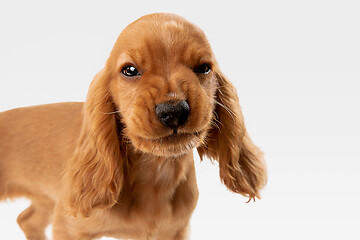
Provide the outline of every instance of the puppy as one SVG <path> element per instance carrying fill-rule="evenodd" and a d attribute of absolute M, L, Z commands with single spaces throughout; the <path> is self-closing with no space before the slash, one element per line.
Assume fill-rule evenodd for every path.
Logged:
<path fill-rule="evenodd" d="M 204 33 L 196 26 L 175 14 L 151 14 L 138 19 L 123 30 L 116 42 L 104 68 L 96 75 L 90 86 L 85 103 L 62 103 L 15 109 L 0 114 L 0 198 L 4 199 L 24 196 L 32 200 L 30 207 L 20 214 L 17 220 L 28 240 L 45 240 L 44 229 L 49 223 L 53 223 L 53 240 L 88 240 L 105 236 L 130 239 L 185 240 L 190 219 L 197 202 L 198 196 L 192 150 L 196 147 L 201 158 L 207 157 L 218 162 L 222 182 L 232 191 L 253 199 L 261 197 L 258 191 L 266 185 L 266 168 L 260 151 L 252 142 L 246 131 L 235 88 L 220 70 Z"/>

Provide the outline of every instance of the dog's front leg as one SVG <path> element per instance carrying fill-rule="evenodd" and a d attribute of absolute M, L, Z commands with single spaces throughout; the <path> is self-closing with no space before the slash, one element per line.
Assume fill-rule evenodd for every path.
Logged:
<path fill-rule="evenodd" d="M 56 209 L 54 214 L 53 223 L 53 240 L 89 240 L 94 239 L 94 236 L 88 232 L 81 222 L 76 218 L 75 217 L 66 215 L 64 211 L 59 211 L 59 209 Z"/>

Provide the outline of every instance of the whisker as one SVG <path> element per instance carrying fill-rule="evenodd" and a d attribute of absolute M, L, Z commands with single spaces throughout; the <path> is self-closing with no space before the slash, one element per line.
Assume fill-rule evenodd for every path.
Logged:
<path fill-rule="evenodd" d="M 234 117 L 235 113 L 230 109 L 223 104 L 216 100 L 214 100 L 216 104 L 224 108 L 229 114 L 232 118 L 235 123 L 235 119 Z"/>
<path fill-rule="evenodd" d="M 129 109 L 118 110 L 111 112 L 106 113 L 102 112 L 99 113 L 107 115 L 119 113 L 127 111 L 133 110 L 133 108 L 127 108 Z"/>
<path fill-rule="evenodd" d="M 215 104 L 219 105 L 219 106 L 224 108 L 229 114 L 232 118 L 235 123 L 235 113 L 230 109 L 220 102 L 215 99 L 211 99 L 208 95 L 207 97 L 210 99 L 208 100 L 214 100 Z M 220 88 L 219 90 L 220 87 L 219 86 L 218 91 L 219 91 L 222 96 L 224 94 L 222 93 Z M 217 115 L 216 111 L 213 111 L 215 115 L 216 113 Z"/>
<path fill-rule="evenodd" d="M 220 132 L 220 127 L 219 126 L 216 122 L 216 121 L 221 124 L 222 123 L 217 120 L 215 118 L 212 122 L 211 120 L 211 125 L 218 129 Z"/>

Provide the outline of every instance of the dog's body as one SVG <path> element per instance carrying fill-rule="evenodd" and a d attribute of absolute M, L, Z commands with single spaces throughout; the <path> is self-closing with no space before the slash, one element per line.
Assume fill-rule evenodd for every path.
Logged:
<path fill-rule="evenodd" d="M 21 214 L 17 220 L 25 232 L 32 227 L 40 234 L 48 223 L 56 203 L 59 209 L 63 208 L 61 201 L 57 202 L 61 197 L 61 180 L 66 160 L 71 158 L 80 134 L 82 119 L 82 103 L 59 103 L 11 110 L 0 114 L 0 142 L 3 143 L 0 149 L 0 191 L 0 196 L 12 198 L 26 196 L 33 201 L 31 214 Z M 88 219 L 77 216 L 81 221 L 69 216 L 56 216 L 54 229 L 59 235 L 58 239 L 87 239 L 107 235 L 120 238 L 135 238 L 144 239 L 152 235 L 157 236 L 160 232 L 159 239 L 173 239 L 176 234 L 185 234 L 188 221 L 196 205 L 198 193 L 193 162 L 192 151 L 185 155 L 166 162 L 162 159 L 149 156 L 139 156 L 135 153 L 131 156 L 133 167 L 146 169 L 135 181 L 138 186 L 123 186 L 124 191 L 128 194 L 122 194 L 117 205 L 110 210 L 97 215 L 95 211 Z M 71 237 L 67 235 L 69 227 L 76 228 L 79 234 Z M 42 239 L 37 235 L 28 235 L 28 239 Z M 66 218 L 67 226 L 62 226 L 62 218 Z M 98 223 L 110 221 L 112 225 L 103 225 Z M 131 189 L 144 189 L 139 193 Z M 6 128 L 2 127 L 6 121 Z M 170 184 L 174 186 L 161 186 Z"/>
<path fill-rule="evenodd" d="M 128 26 L 120 36 L 104 69 L 97 75 L 92 83 L 85 103 L 63 103 L 16 109 L 0 113 L 0 199 L 13 198 L 25 196 L 32 200 L 32 205 L 18 217 L 18 222 L 28 239 L 45 240 L 44 229 L 49 223 L 53 223 L 53 236 L 55 240 L 92 239 L 104 236 L 133 239 L 185 240 L 191 214 L 196 206 L 198 195 L 192 149 L 196 147 L 201 157 L 207 156 L 219 162 L 221 179 L 230 190 L 252 198 L 259 197 L 259 191 L 266 183 L 265 166 L 260 152 L 252 143 L 246 132 L 235 90 L 229 81 L 221 74 L 204 35 L 198 28 L 176 15 L 164 14 L 152 14 L 144 17 Z"/>

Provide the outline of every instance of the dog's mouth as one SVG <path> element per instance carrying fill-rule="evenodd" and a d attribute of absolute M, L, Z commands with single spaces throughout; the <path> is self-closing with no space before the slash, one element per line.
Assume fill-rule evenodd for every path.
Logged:
<path fill-rule="evenodd" d="M 178 133 L 175 129 L 172 134 L 164 137 L 149 139 L 149 140 L 153 142 L 162 144 L 179 145 L 187 143 L 189 143 L 189 150 L 191 146 L 196 144 L 191 144 L 195 141 L 196 143 L 196 140 L 200 140 L 201 130 L 200 132 L 190 133 Z"/>
<path fill-rule="evenodd" d="M 159 156 L 167 156 L 182 155 L 190 151 L 194 148 L 199 146 L 203 143 L 206 133 L 205 129 L 191 133 L 181 132 L 174 131 L 169 135 L 161 137 L 151 138 L 147 138 L 136 135 L 130 136 L 133 144 L 137 149 L 143 152 L 150 153 Z"/>

